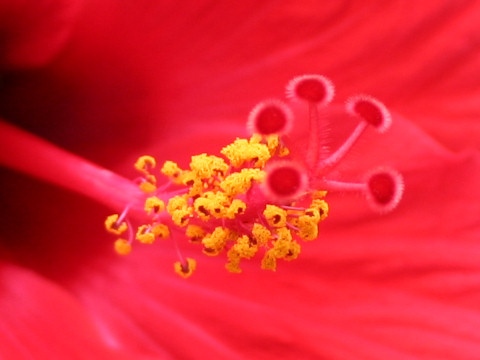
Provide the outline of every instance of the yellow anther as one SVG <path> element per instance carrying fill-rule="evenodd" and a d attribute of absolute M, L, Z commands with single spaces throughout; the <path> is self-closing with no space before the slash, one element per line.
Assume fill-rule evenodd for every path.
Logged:
<path fill-rule="evenodd" d="M 169 228 L 164 224 L 157 224 L 152 227 L 151 232 L 157 237 L 164 239 L 169 237 L 170 233 Z"/>
<path fill-rule="evenodd" d="M 292 236 L 290 231 L 285 227 L 281 227 L 283 228 L 278 228 L 276 231 L 277 238 L 273 243 L 273 251 L 274 255 L 278 258 L 284 258 L 288 253 L 290 249 L 290 244 L 292 241 Z"/>
<path fill-rule="evenodd" d="M 276 259 L 273 248 L 267 251 L 264 256 L 261 263 L 261 268 L 265 270 L 269 270 L 276 271 Z"/>
<path fill-rule="evenodd" d="M 156 191 L 156 185 L 153 184 L 147 181 L 143 181 L 145 182 L 140 183 L 139 187 L 143 192 L 147 193 L 151 193 Z"/>
<path fill-rule="evenodd" d="M 114 214 L 107 217 L 104 224 L 107 231 L 116 235 L 119 235 L 123 233 L 127 230 L 128 227 L 125 221 L 119 224 L 117 222 L 118 218 L 119 220 L 119 216 L 118 214 Z"/>
<path fill-rule="evenodd" d="M 256 223 L 253 226 L 252 230 L 252 234 L 254 238 L 257 242 L 258 247 L 266 246 L 268 242 L 272 237 L 271 233 L 267 228 L 260 224 Z"/>
<path fill-rule="evenodd" d="M 267 146 L 271 155 L 275 154 L 276 151 L 279 145 L 279 140 L 278 135 L 271 135 L 267 137 Z"/>
<path fill-rule="evenodd" d="M 182 182 L 182 176 L 181 176 L 184 171 L 178 165 L 178 164 L 172 161 L 166 161 L 163 165 L 161 170 L 161 174 L 162 173 L 172 180 L 173 182 L 177 184 L 181 184 Z"/>
<path fill-rule="evenodd" d="M 216 218 L 223 218 L 225 217 L 229 207 L 230 203 L 229 199 L 225 193 L 221 192 L 217 192 L 214 196 L 211 197 L 211 201 L 208 205 L 208 209 L 211 214 Z"/>
<path fill-rule="evenodd" d="M 188 238 L 193 242 L 200 242 L 205 235 L 206 234 L 205 230 L 201 227 L 196 225 L 188 225 L 185 233 Z"/>
<path fill-rule="evenodd" d="M 156 164 L 156 163 L 155 159 L 151 156 L 146 155 L 139 157 L 135 163 L 134 166 L 137 170 L 146 174 L 149 174 L 150 170 L 151 169 L 155 168 Z"/>
<path fill-rule="evenodd" d="M 183 184 L 184 185 L 190 187 L 194 185 L 196 181 L 201 181 L 197 174 L 195 172 L 191 171 L 185 171 L 182 175 L 181 179 Z"/>
<path fill-rule="evenodd" d="M 167 206 L 167 212 L 172 215 L 174 211 L 180 210 L 182 209 L 186 209 L 188 205 L 187 199 L 186 197 L 181 195 L 177 195 L 169 200 Z"/>
<path fill-rule="evenodd" d="M 225 266 L 226 270 L 233 273 L 241 273 L 242 271 L 240 267 L 241 257 L 237 250 L 232 247 L 227 253 L 227 262 Z"/>
<path fill-rule="evenodd" d="M 210 211 L 209 211 L 212 200 L 208 198 L 202 197 L 198 197 L 194 202 L 194 207 L 196 215 L 201 219 L 207 222 L 210 218 Z"/>
<path fill-rule="evenodd" d="M 239 257 L 235 258 L 232 256 L 230 257 L 229 255 L 228 260 L 228 261 L 225 266 L 226 270 L 232 273 L 241 273 L 242 271 L 239 265 L 240 265 L 240 259 Z M 227 253 L 230 253 L 231 249 L 230 251 Z"/>
<path fill-rule="evenodd" d="M 172 220 L 176 226 L 182 227 L 187 226 L 190 218 L 192 214 L 192 209 L 190 208 L 184 208 L 182 209 L 176 210 L 171 213 L 172 219 Z"/>
<path fill-rule="evenodd" d="M 235 244 L 227 253 L 228 262 L 224 267 L 230 272 L 237 273 L 241 273 L 242 271 L 239 265 L 242 258 L 250 259 L 256 254 L 258 250 L 258 246 L 252 243 L 251 239 L 248 236 L 244 235 L 237 239 Z"/>
<path fill-rule="evenodd" d="M 184 278 L 188 278 L 192 275 L 196 268 L 196 262 L 194 259 L 190 258 L 186 258 L 186 264 L 183 264 L 179 261 L 175 262 L 174 265 L 174 271 L 178 274 Z"/>
<path fill-rule="evenodd" d="M 284 227 L 276 229 L 277 240 L 286 241 L 292 241 L 293 238 L 290 230 L 286 227 Z"/>
<path fill-rule="evenodd" d="M 146 211 L 148 215 L 153 214 L 151 213 L 157 214 L 161 212 L 165 209 L 165 205 L 163 201 L 157 197 L 153 196 L 146 199 L 145 204 L 144 210 Z"/>
<path fill-rule="evenodd" d="M 293 240 L 290 230 L 286 228 L 278 228 L 277 231 L 278 238 L 274 241 L 273 246 L 273 253 L 276 258 L 280 258 L 284 259 L 291 260 L 296 258 L 300 252 L 300 248 L 299 244 L 294 241 Z"/>
<path fill-rule="evenodd" d="M 249 237 L 245 235 L 242 235 L 244 236 L 239 237 L 236 242 L 232 249 L 238 253 L 241 258 L 245 258 L 249 259 L 253 257 L 257 252 L 258 251 L 258 247 L 252 243 Z"/>
<path fill-rule="evenodd" d="M 328 215 L 329 209 L 328 203 L 325 200 L 315 199 L 312 202 L 311 207 L 317 209 L 318 212 L 320 217 L 320 220 L 324 220 Z"/>
<path fill-rule="evenodd" d="M 295 226 L 299 229 L 297 235 L 306 241 L 310 241 L 316 239 L 318 236 L 318 221 L 307 215 L 305 215 L 298 218 L 295 222 Z"/>
<path fill-rule="evenodd" d="M 269 225 L 276 228 L 285 227 L 287 222 L 287 211 L 277 206 L 268 204 L 265 209 L 263 213 Z"/>
<path fill-rule="evenodd" d="M 198 196 L 202 194 L 205 188 L 205 186 L 203 182 L 199 180 L 200 181 L 196 181 L 192 187 L 190 187 L 188 194 L 189 197 L 194 197 Z"/>
<path fill-rule="evenodd" d="M 306 209 L 303 216 L 311 218 L 318 224 L 318 223 L 321 219 L 320 214 L 317 208 L 312 207 L 307 209 Z"/>
<path fill-rule="evenodd" d="M 283 258 L 283 259 L 288 261 L 292 260 L 297 259 L 301 251 L 301 247 L 297 242 L 293 241 L 292 240 L 289 244 L 288 252 L 287 253 Z"/>
<path fill-rule="evenodd" d="M 247 207 L 245 203 L 242 200 L 238 199 L 234 199 L 231 203 L 226 212 L 226 218 L 230 219 L 234 219 L 237 215 L 240 215 L 245 213 Z"/>
<path fill-rule="evenodd" d="M 315 199 L 324 199 L 328 192 L 324 190 L 317 190 L 312 193 L 312 198 Z"/>
<path fill-rule="evenodd" d="M 252 144 L 257 144 L 261 142 L 263 137 L 261 135 L 257 134 L 253 134 L 249 140 L 249 143 Z"/>
<path fill-rule="evenodd" d="M 194 197 L 202 194 L 204 190 L 204 184 L 200 178 L 195 172 L 191 171 L 186 171 L 181 175 L 182 183 L 185 185 L 189 187 L 188 197 Z"/>
<path fill-rule="evenodd" d="M 228 240 L 232 234 L 230 230 L 222 227 L 216 227 L 214 231 L 210 234 L 208 234 L 203 238 L 202 243 L 205 246 L 204 253 L 208 255 L 215 256 L 219 254 L 224 248 Z"/>
<path fill-rule="evenodd" d="M 144 244 L 152 244 L 155 240 L 155 234 L 151 232 L 151 228 L 150 225 L 142 225 L 138 227 L 136 235 L 136 239 L 140 242 Z"/>
<path fill-rule="evenodd" d="M 203 154 L 192 156 L 190 166 L 191 170 L 201 179 L 208 179 L 215 175 L 224 174 L 229 168 L 229 167 L 222 158 L 210 155 Z"/>
<path fill-rule="evenodd" d="M 251 187 L 254 181 L 257 182 L 261 182 L 265 177 L 265 172 L 261 170 L 257 169 L 243 169 L 239 172 L 233 173 L 227 177 L 221 182 L 220 187 L 227 195 L 232 197 L 241 194 L 245 194 Z"/>
<path fill-rule="evenodd" d="M 120 238 L 115 241 L 114 246 L 115 251 L 120 255 L 127 255 L 131 252 L 132 248 L 131 244 L 126 240 L 121 238 Z"/>
<path fill-rule="evenodd" d="M 260 250 L 265 251 L 261 264 L 262 269 L 275 271 L 278 259 L 291 260 L 297 258 L 301 250 L 298 239 L 313 240 L 318 236 L 318 223 L 328 215 L 328 205 L 324 200 L 326 191 L 316 191 L 310 194 L 312 200 L 308 208 L 300 207 L 294 202 L 283 205 L 265 204 L 262 199 L 254 199 L 256 192 L 251 190 L 255 183 L 262 183 L 267 176 L 263 168 L 272 157 L 286 156 L 289 152 L 277 135 L 265 136 L 254 134 L 248 139 L 237 139 L 220 151 L 226 159 L 204 153 L 192 157 L 188 169 L 182 169 L 174 161 L 167 161 L 162 165 L 161 172 L 171 180 L 163 188 L 168 189 L 172 183 L 180 185 L 181 190 L 172 189 L 172 194 L 184 194 L 171 197 L 168 202 L 152 194 L 147 196 L 144 207 L 152 222 L 138 227 L 134 238 L 143 243 L 151 244 L 158 238 L 166 238 L 170 236 L 171 226 L 185 227 L 185 235 L 193 242 L 202 243 L 204 253 L 210 256 L 215 256 L 226 250 L 228 259 L 225 266 L 228 271 L 236 273 L 242 272 L 240 266 L 242 259 L 250 259 L 256 256 Z M 150 156 L 141 156 L 135 164 L 135 168 L 143 173 L 139 186 L 146 194 L 157 191 L 157 178 L 150 172 L 156 166 L 155 159 Z M 185 278 L 190 276 L 196 268 L 196 261 L 190 258 L 174 263 L 175 272 Z M 116 234 L 126 232 L 129 221 L 118 223 L 119 215 L 115 214 L 108 217 L 104 224 L 107 230 Z M 116 253 L 124 255 L 128 254 L 132 248 L 131 240 L 118 238 L 114 245 Z M 168 226 L 158 222 L 160 215 L 169 217 Z"/>
<path fill-rule="evenodd" d="M 264 167 L 266 162 L 270 159 L 271 156 L 268 148 L 266 145 L 258 143 L 251 143 L 245 139 L 237 139 L 233 143 L 223 148 L 221 152 L 230 162 L 232 166 L 236 167 L 240 167 L 247 161 L 255 161 L 255 166 L 260 168 Z"/>
<path fill-rule="evenodd" d="M 284 146 L 281 144 L 280 144 L 277 150 L 277 155 L 280 157 L 284 157 L 289 155 L 290 153 L 289 149 Z"/>

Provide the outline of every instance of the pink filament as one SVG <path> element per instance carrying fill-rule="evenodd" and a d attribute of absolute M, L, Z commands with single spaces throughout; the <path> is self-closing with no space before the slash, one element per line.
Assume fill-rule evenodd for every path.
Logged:
<path fill-rule="evenodd" d="M 318 165 L 318 168 L 322 169 L 323 168 L 337 165 L 351 149 L 363 133 L 367 127 L 367 122 L 360 122 L 357 126 L 352 133 L 347 139 L 335 152 L 328 156 L 325 160 L 321 160 Z"/>
<path fill-rule="evenodd" d="M 309 138 L 308 142 L 307 149 L 306 161 L 309 168 L 313 172 L 315 172 L 317 168 L 320 149 L 320 145 L 319 122 L 319 118 L 317 106 L 313 102 L 309 106 Z"/>

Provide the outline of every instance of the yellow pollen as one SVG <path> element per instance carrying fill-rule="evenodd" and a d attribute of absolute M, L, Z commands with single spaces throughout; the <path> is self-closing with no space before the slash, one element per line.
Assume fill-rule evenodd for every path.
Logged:
<path fill-rule="evenodd" d="M 119 219 L 119 215 L 118 214 L 114 214 L 107 217 L 104 224 L 107 231 L 113 234 L 118 235 L 122 234 L 123 233 L 127 230 L 128 227 L 125 221 L 119 224 L 117 224 L 117 220 Z"/>
<path fill-rule="evenodd" d="M 144 210 L 149 215 L 153 214 L 157 214 L 165 210 L 165 205 L 163 201 L 157 197 L 153 196 L 146 199 Z"/>
<path fill-rule="evenodd" d="M 279 139 L 277 135 L 271 135 L 267 137 L 267 146 L 269 150 L 271 156 L 273 156 L 275 153 L 279 145 Z"/>
<path fill-rule="evenodd" d="M 131 252 L 132 248 L 130 244 L 127 240 L 120 238 L 115 241 L 114 246 L 115 251 L 120 255 L 127 255 Z"/>
<path fill-rule="evenodd" d="M 256 223 L 255 223 L 253 227 L 252 232 L 254 238 L 257 242 L 257 245 L 261 247 L 266 246 L 268 242 L 272 237 L 271 233 L 267 228 L 260 224 Z"/>
<path fill-rule="evenodd" d="M 239 172 L 235 172 L 227 177 L 220 183 L 220 187 L 228 196 L 232 197 L 237 195 L 246 193 L 252 186 L 254 182 L 260 182 L 264 180 L 266 174 L 263 170 L 255 169 L 243 169 Z"/>
<path fill-rule="evenodd" d="M 178 226 L 179 227 L 183 227 L 187 225 L 192 214 L 192 212 L 191 208 L 186 208 L 182 209 L 176 210 L 171 213 L 174 224 Z"/>
<path fill-rule="evenodd" d="M 244 214 L 246 210 L 247 206 L 246 205 L 242 200 L 238 199 L 234 199 L 231 203 L 226 212 L 225 216 L 229 219 L 233 219 L 238 215 Z"/>
<path fill-rule="evenodd" d="M 194 207 L 196 215 L 201 219 L 201 220 L 206 221 L 210 220 L 210 212 L 209 210 L 211 207 L 212 200 L 208 198 L 204 197 L 198 197 L 194 202 Z"/>
<path fill-rule="evenodd" d="M 279 157 L 284 157 L 289 155 L 290 153 L 289 149 L 285 147 L 281 146 L 280 146 L 277 153 Z"/>
<path fill-rule="evenodd" d="M 246 162 L 254 161 L 255 167 L 262 168 L 264 167 L 266 163 L 271 157 L 268 147 L 266 145 L 258 143 L 251 143 L 245 139 L 236 139 L 233 143 L 223 148 L 221 152 L 229 161 L 233 167 L 241 167 Z"/>
<path fill-rule="evenodd" d="M 174 211 L 179 210 L 186 209 L 188 205 L 187 198 L 183 196 L 178 195 L 173 197 L 168 201 L 167 208 L 167 212 L 172 215 Z"/>
<path fill-rule="evenodd" d="M 137 170 L 146 174 L 149 174 L 151 169 L 155 168 L 156 164 L 156 163 L 155 159 L 151 156 L 146 155 L 139 157 L 135 163 L 134 166 Z"/>
<path fill-rule="evenodd" d="M 315 199 L 312 202 L 312 203 L 311 207 L 316 209 L 317 210 L 319 214 L 320 220 L 324 220 L 328 215 L 329 209 L 328 203 L 325 200 Z"/>
<path fill-rule="evenodd" d="M 184 267 L 180 261 L 175 262 L 174 265 L 174 270 L 176 273 L 184 278 L 186 278 L 190 277 L 195 270 L 196 268 L 196 260 L 195 260 L 191 258 L 186 258 L 187 263 Z"/>
<path fill-rule="evenodd" d="M 269 270 L 276 271 L 277 261 L 276 263 L 276 258 L 274 254 L 274 250 L 272 249 L 271 249 L 267 251 L 264 256 L 261 263 L 261 268 L 265 270 Z"/>
<path fill-rule="evenodd" d="M 241 262 L 261 257 L 261 269 L 276 271 L 279 260 L 295 260 L 301 252 L 300 240 L 311 241 L 318 237 L 319 222 L 327 217 L 329 209 L 325 200 L 326 192 L 320 190 L 305 194 L 295 202 L 285 203 L 270 199 L 263 194 L 261 185 L 266 179 L 265 167 L 270 160 L 286 156 L 289 152 L 278 135 L 263 136 L 255 134 L 249 139 L 237 139 L 221 150 L 222 157 L 202 153 L 191 157 L 188 169 L 182 169 L 174 161 L 165 161 L 159 171 L 170 180 L 162 186 L 162 191 L 157 190 L 157 179 L 153 172 L 157 162 L 152 156 L 141 156 L 134 165 L 143 174 L 139 186 L 147 194 L 144 204 L 145 215 L 149 219 L 138 227 L 136 232 L 129 231 L 129 239 L 118 238 L 114 244 L 115 251 L 122 256 L 130 253 L 135 239 L 144 244 L 152 244 L 158 239 L 168 239 L 176 229 L 193 243 L 202 244 L 204 255 L 215 256 L 226 253 L 227 261 L 224 267 L 231 273 L 242 273 Z M 128 229 L 127 220 L 118 224 L 119 214 L 114 214 L 105 219 L 105 229 L 119 236 Z M 185 278 L 190 277 L 196 267 L 197 262 L 190 258 L 178 261 L 174 265 L 175 272 Z"/>
<path fill-rule="evenodd" d="M 157 224 L 152 227 L 151 232 L 157 237 L 163 239 L 168 238 L 170 234 L 169 228 L 164 224 Z"/>
<path fill-rule="evenodd" d="M 277 206 L 273 205 L 267 205 L 263 213 L 269 225 L 276 228 L 278 227 L 282 227 L 286 226 L 287 220 L 287 211 Z"/>
<path fill-rule="evenodd" d="M 148 181 L 145 181 L 139 184 L 139 188 L 144 192 L 147 193 L 151 193 L 156 191 L 156 185 L 155 185 Z"/>
<path fill-rule="evenodd" d="M 232 249 L 238 253 L 241 258 L 245 258 L 249 259 L 253 257 L 256 253 L 258 251 L 258 247 L 257 246 L 252 244 L 250 239 L 248 236 L 244 235 L 240 237 L 236 241 L 235 245 L 233 245 Z"/>
<path fill-rule="evenodd" d="M 317 190 L 312 193 L 312 199 L 323 199 L 327 195 L 327 191 L 323 190 Z"/>
<path fill-rule="evenodd" d="M 203 194 L 204 189 L 204 184 L 197 174 L 192 171 L 185 171 L 182 176 L 182 184 L 189 187 L 188 197 L 192 197 Z"/>
<path fill-rule="evenodd" d="M 139 227 L 138 228 L 136 235 L 136 239 L 140 242 L 144 244 L 152 244 L 155 240 L 155 235 L 151 230 L 151 229 L 150 225 L 143 225 Z"/>
<path fill-rule="evenodd" d="M 178 164 L 172 161 L 166 161 L 163 165 L 161 171 L 161 173 L 168 177 L 172 181 L 177 184 L 181 184 L 182 182 L 182 175 L 184 171 L 178 165 Z"/>
<path fill-rule="evenodd" d="M 262 135 L 257 134 L 253 134 L 249 140 L 249 143 L 252 144 L 258 144 L 262 141 L 263 137 Z"/>
<path fill-rule="evenodd" d="M 199 154 L 201 155 L 192 156 L 192 159 L 190 165 L 191 170 L 201 179 L 208 179 L 213 176 L 221 174 L 222 176 L 229 168 L 229 167 L 222 158 L 205 154 Z"/>
<path fill-rule="evenodd" d="M 293 240 L 290 230 L 284 227 L 285 228 L 280 228 L 276 230 L 278 237 L 274 242 L 273 247 L 273 255 L 277 258 L 289 260 L 297 258 L 300 251 L 300 247 L 298 243 Z"/>
<path fill-rule="evenodd" d="M 202 227 L 195 225 L 188 225 L 185 232 L 186 236 L 193 242 L 198 242 L 202 240 L 206 233 L 204 229 Z"/>
<path fill-rule="evenodd" d="M 216 227 L 212 233 L 207 235 L 202 239 L 202 243 L 205 247 L 204 252 L 207 255 L 211 256 L 215 256 L 219 254 L 225 247 L 229 238 L 232 234 L 230 230 L 222 227 Z"/>

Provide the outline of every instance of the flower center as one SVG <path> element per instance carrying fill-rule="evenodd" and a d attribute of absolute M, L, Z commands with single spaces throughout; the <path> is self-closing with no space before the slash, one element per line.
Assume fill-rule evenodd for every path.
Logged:
<path fill-rule="evenodd" d="M 276 270 L 278 260 L 295 260 L 301 252 L 301 242 L 317 239 L 319 223 L 327 217 L 329 208 L 325 198 L 327 191 L 353 191 L 363 193 L 373 209 L 384 213 L 396 207 L 403 193 L 402 177 L 395 170 L 381 168 L 373 171 L 361 182 L 346 182 L 330 177 L 331 171 L 344 157 L 369 125 L 381 132 L 388 130 L 391 120 L 387 108 L 377 100 L 365 95 L 354 96 L 347 101 L 346 111 L 360 119 L 359 125 L 336 151 L 323 157 L 317 136 L 321 126 L 317 108 L 332 102 L 334 90 L 330 80 L 321 75 L 305 75 L 293 79 L 287 86 L 287 96 L 308 104 L 310 125 L 306 159 L 297 159 L 287 148 L 282 137 L 291 128 L 293 117 L 291 109 L 280 100 L 267 100 L 257 105 L 249 115 L 247 127 L 253 134 L 250 139 L 237 139 L 222 149 L 219 156 L 204 154 L 192 156 L 189 168 L 184 169 L 172 161 L 164 162 L 159 172 L 167 179 L 159 188 L 155 169 L 158 162 L 151 156 L 141 156 L 134 166 L 142 175 L 135 181 L 146 195 L 145 212 L 148 220 L 134 231 L 127 217 L 129 206 L 120 214 L 110 215 L 105 222 L 106 230 L 116 235 L 128 234 L 127 238 L 119 238 L 115 243 L 116 252 L 123 255 L 130 253 L 135 239 L 144 244 L 152 244 L 158 239 L 172 238 L 179 260 L 174 265 L 174 271 L 183 277 L 189 277 L 196 268 L 195 259 L 183 258 L 177 239 L 188 238 L 192 243 L 201 244 L 203 253 L 209 257 L 227 253 L 226 270 L 239 274 L 241 261 L 262 255 L 261 269 Z"/>

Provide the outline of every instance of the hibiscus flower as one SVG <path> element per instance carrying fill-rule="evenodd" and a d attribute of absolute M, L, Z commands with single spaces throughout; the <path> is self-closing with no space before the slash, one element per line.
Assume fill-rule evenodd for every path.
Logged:
<path fill-rule="evenodd" d="M 284 2 L 198 3 L 180 6 L 177 2 L 143 0 L 130 5 L 112 1 L 73 2 L 57 0 L 35 8 L 29 1 L 2 3 L 3 84 L 1 96 L 1 116 L 16 127 L 2 123 L 0 163 L 25 174 L 2 168 L 1 293 L 0 355 L 4 358 L 157 359 L 243 358 L 264 359 L 402 359 L 475 358 L 480 350 L 478 294 L 478 183 L 480 176 L 478 152 L 478 31 L 479 4 L 470 1 L 424 2 L 413 8 L 401 1 L 348 1 L 329 4 Z M 113 209 L 118 210 L 139 190 L 124 179 L 134 177 L 134 160 L 145 153 L 181 162 L 203 151 L 214 153 L 243 131 L 247 114 L 256 103 L 271 96 L 281 97 L 285 83 L 295 75 L 314 72 L 328 75 L 337 86 L 336 104 L 357 93 L 367 93 L 382 99 L 394 115 L 392 127 L 385 135 L 369 137 L 342 161 L 341 175 L 351 179 L 378 165 L 390 165 L 403 173 L 406 194 L 395 211 L 382 217 L 371 211 L 361 197 L 330 195 L 331 214 L 320 229 L 320 238 L 303 246 L 301 257 L 272 273 L 246 264 L 241 275 L 226 273 L 223 258 L 198 258 L 198 270 L 186 281 L 171 271 L 176 249 L 168 242 L 135 248 L 131 255 L 122 258 L 113 253 L 111 240 L 104 232 L 102 221 Z M 340 118 L 332 127 L 331 138 L 338 143 L 355 125 Z M 188 257 L 196 251 L 180 244 Z"/>

